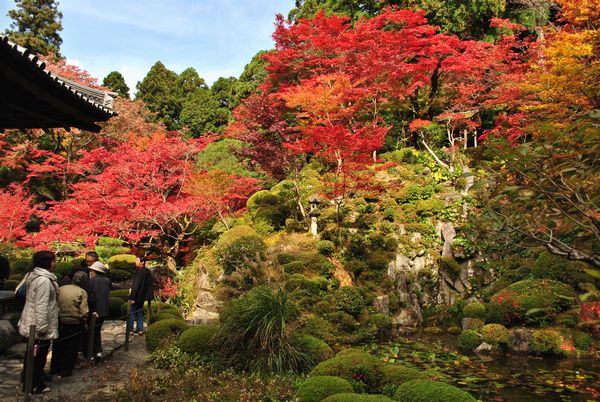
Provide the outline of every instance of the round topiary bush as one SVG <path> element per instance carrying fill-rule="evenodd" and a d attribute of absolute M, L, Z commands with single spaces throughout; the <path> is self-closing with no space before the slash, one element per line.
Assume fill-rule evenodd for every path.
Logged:
<path fill-rule="evenodd" d="M 172 319 L 177 319 L 181 320 L 182 319 L 181 315 L 173 311 L 169 310 L 165 311 L 161 311 L 160 313 L 154 314 L 151 315 L 148 320 L 149 324 L 153 324 L 153 323 L 165 320 Z"/>
<path fill-rule="evenodd" d="M 133 275 L 136 269 L 136 264 L 135 264 L 137 257 L 132 254 L 118 254 L 114 255 L 108 259 L 108 265 L 110 270 L 120 270 L 129 272 Z"/>
<path fill-rule="evenodd" d="M 486 316 L 486 321 L 492 323 L 499 323 L 508 326 L 523 323 L 537 325 L 551 321 L 555 314 L 566 310 L 573 305 L 576 295 L 572 287 L 561 282 L 547 279 L 527 279 L 515 283 L 498 292 L 491 297 Z"/>
<path fill-rule="evenodd" d="M 447 329 L 447 333 L 453 335 L 459 335 L 462 331 L 463 330 L 459 327 L 453 326 Z"/>
<path fill-rule="evenodd" d="M 392 402 L 393 400 L 383 395 L 369 394 L 347 393 L 339 393 L 341 394 L 336 394 L 323 399 L 323 402 Z"/>
<path fill-rule="evenodd" d="M 112 282 L 122 282 L 127 281 L 132 279 L 132 275 L 130 272 L 122 270 L 115 270 L 111 269 L 109 275 Z"/>
<path fill-rule="evenodd" d="M 116 289 L 118 290 L 114 290 L 110 291 L 109 296 L 112 297 L 116 297 L 120 298 L 124 301 L 128 301 L 130 291 L 128 290 L 130 289 Z"/>
<path fill-rule="evenodd" d="M 382 364 L 377 358 L 366 352 L 359 350 L 350 349 L 341 352 L 333 358 L 320 363 L 311 372 L 311 376 L 335 376 L 343 378 L 351 382 L 360 383 L 355 385 L 355 389 L 364 387 L 368 391 L 375 391 L 378 389 L 383 377 Z"/>
<path fill-rule="evenodd" d="M 146 347 L 148 351 L 153 352 L 164 341 L 170 338 L 175 338 L 189 328 L 185 321 L 178 319 L 168 319 L 166 320 L 160 321 L 150 325 L 147 330 L 145 338 L 146 338 Z"/>
<path fill-rule="evenodd" d="M 307 379 L 299 386 L 297 395 L 300 402 L 319 402 L 321 401 L 329 396 L 341 393 L 351 393 L 353 389 L 351 384 L 346 380 L 338 377 L 328 376 L 315 376 Z"/>
<path fill-rule="evenodd" d="M 481 303 L 477 302 L 473 302 L 466 305 L 463 309 L 463 317 L 474 318 L 481 319 L 482 321 L 485 317 L 486 311 L 485 305 Z"/>
<path fill-rule="evenodd" d="M 114 319 L 118 318 L 122 318 L 121 309 L 121 305 L 123 304 L 123 300 L 121 298 L 115 297 L 109 297 L 109 314 L 110 318 Z"/>
<path fill-rule="evenodd" d="M 404 366 L 400 364 L 386 364 L 382 366 L 383 378 L 381 385 L 384 386 L 388 386 L 393 385 L 398 386 L 408 381 L 419 379 L 429 379 L 429 376 L 425 373 L 423 371 Z"/>
<path fill-rule="evenodd" d="M 559 332 L 551 329 L 540 329 L 533 332 L 529 345 L 532 353 L 540 355 L 555 355 L 559 356 L 564 354 L 564 351 L 561 346 L 563 342 L 563 337 Z"/>
<path fill-rule="evenodd" d="M 233 272 L 239 267 L 248 267 L 246 260 L 254 260 L 257 253 L 262 253 L 266 247 L 261 237 L 257 234 L 255 230 L 246 225 L 241 225 L 232 228 L 222 235 L 216 245 L 218 259 L 224 268 L 225 274 L 229 274 Z"/>
<path fill-rule="evenodd" d="M 536 260 L 532 270 L 532 273 L 535 278 L 545 278 L 563 282 L 571 285 L 577 287 L 579 283 L 590 282 L 591 278 L 587 276 L 583 269 L 587 268 L 586 263 L 575 261 L 570 261 L 544 250 Z"/>
<path fill-rule="evenodd" d="M 344 286 L 339 288 L 335 293 L 335 297 L 338 309 L 354 316 L 359 315 L 363 311 L 366 306 L 365 300 L 360 292 L 357 288 L 348 286 Z"/>
<path fill-rule="evenodd" d="M 494 346 L 498 346 L 503 348 L 508 346 L 510 339 L 511 334 L 509 330 L 504 326 L 500 324 L 487 324 L 480 330 L 481 336 L 483 341 L 489 344 Z"/>
<path fill-rule="evenodd" d="M 476 400 L 472 395 L 467 392 L 446 383 L 426 380 L 411 380 L 399 386 L 394 396 L 394 400 L 404 402 L 475 402 Z"/>
<path fill-rule="evenodd" d="M 465 330 L 461 332 L 458 338 L 458 345 L 460 349 L 467 351 L 472 351 L 476 348 L 481 344 L 481 338 L 480 334 L 476 331 L 472 330 Z"/>
<path fill-rule="evenodd" d="M 212 339 L 218 330 L 218 325 L 203 325 L 191 327 L 183 332 L 179 337 L 177 341 L 177 345 L 182 352 L 193 354 L 208 355 L 215 351 L 211 342 Z"/>
<path fill-rule="evenodd" d="M 317 242 L 317 251 L 321 254 L 325 256 L 331 256 L 335 250 L 334 244 L 332 241 L 326 240 L 321 240 Z"/>
<path fill-rule="evenodd" d="M 329 345 L 322 340 L 313 336 L 306 334 L 295 334 L 292 339 L 292 345 L 303 353 L 307 355 L 310 362 L 312 362 L 311 367 L 331 358 L 333 355 L 333 351 L 329 346 Z"/>
<path fill-rule="evenodd" d="M 462 321 L 462 326 L 464 330 L 473 330 L 478 331 L 485 325 L 483 321 L 479 319 L 475 318 L 471 318 L 465 317 Z"/>

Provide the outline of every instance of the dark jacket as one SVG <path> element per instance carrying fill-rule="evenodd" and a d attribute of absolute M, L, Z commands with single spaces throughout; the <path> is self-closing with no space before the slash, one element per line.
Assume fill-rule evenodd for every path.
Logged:
<path fill-rule="evenodd" d="M 109 295 L 111 288 L 111 282 L 107 275 L 97 275 L 89 280 L 89 287 L 91 291 L 90 311 L 97 313 L 100 318 L 109 316 Z"/>
<path fill-rule="evenodd" d="M 141 303 L 152 300 L 154 295 L 153 283 L 153 279 L 152 274 L 148 268 L 144 267 L 137 270 L 133 279 L 131 291 L 129 296 L 129 300 L 133 300 L 137 303 Z"/>

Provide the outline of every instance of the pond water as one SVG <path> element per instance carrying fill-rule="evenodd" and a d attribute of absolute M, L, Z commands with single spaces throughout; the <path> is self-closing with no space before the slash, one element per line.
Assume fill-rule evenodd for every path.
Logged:
<path fill-rule="evenodd" d="M 425 335 L 419 339 L 400 339 L 392 343 L 374 346 L 372 352 L 390 361 L 396 361 L 423 370 L 435 371 L 434 378 L 450 383 L 468 391 L 482 401 L 517 401 L 521 402 L 582 401 L 600 401 L 600 359 L 590 358 L 545 358 L 514 354 L 505 354 L 492 357 L 462 354 L 458 352 L 455 336 L 441 336 Z"/>

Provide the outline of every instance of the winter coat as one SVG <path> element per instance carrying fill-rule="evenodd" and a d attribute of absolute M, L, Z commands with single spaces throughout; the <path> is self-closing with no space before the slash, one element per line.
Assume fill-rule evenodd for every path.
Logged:
<path fill-rule="evenodd" d="M 79 286 L 74 284 L 71 284 L 60 287 L 60 292 L 58 297 L 58 301 L 60 313 L 60 318 L 61 324 L 70 325 L 77 325 L 87 318 L 89 312 L 88 307 L 88 299 L 86 291 Z"/>
<path fill-rule="evenodd" d="M 47 270 L 36 266 L 33 271 L 26 276 L 19 286 L 26 284 L 27 288 L 26 296 L 26 300 L 18 326 L 19 333 L 25 337 L 29 336 L 30 325 L 36 325 L 36 339 L 57 339 L 59 335 L 58 332 L 58 325 L 59 309 L 57 300 L 59 291 L 56 276 Z"/>
<path fill-rule="evenodd" d="M 129 300 L 131 300 L 138 304 L 148 301 L 152 300 L 154 296 L 153 283 L 153 279 L 152 274 L 148 268 L 143 267 L 137 270 L 134 277 L 132 282 L 132 286 L 129 297 Z"/>
<path fill-rule="evenodd" d="M 89 287 L 92 293 L 92 303 L 90 303 L 92 311 L 97 313 L 100 318 L 109 316 L 109 295 L 111 287 L 111 282 L 107 275 L 98 274 L 89 280 Z"/>

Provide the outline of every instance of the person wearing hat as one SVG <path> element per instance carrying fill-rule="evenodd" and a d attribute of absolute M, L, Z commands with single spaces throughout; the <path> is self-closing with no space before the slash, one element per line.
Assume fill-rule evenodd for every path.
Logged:
<path fill-rule="evenodd" d="M 60 323 L 59 334 L 59 339 L 53 342 L 53 350 L 51 364 L 51 374 L 56 374 L 63 377 L 72 376 L 82 339 L 86 327 L 85 323 L 89 314 L 88 305 L 88 298 L 87 293 L 84 289 L 88 281 L 88 277 L 86 273 L 82 271 L 78 271 L 74 273 L 71 283 L 60 287 L 60 290 L 58 299 Z"/>
<path fill-rule="evenodd" d="M 111 282 L 108 276 L 108 271 L 103 263 L 96 261 L 89 267 L 90 273 L 89 287 L 92 294 L 91 310 L 96 318 L 96 324 L 94 328 L 93 357 L 100 358 L 102 357 L 102 351 L 101 330 L 105 318 L 109 316 L 109 295 L 111 287 Z"/>

